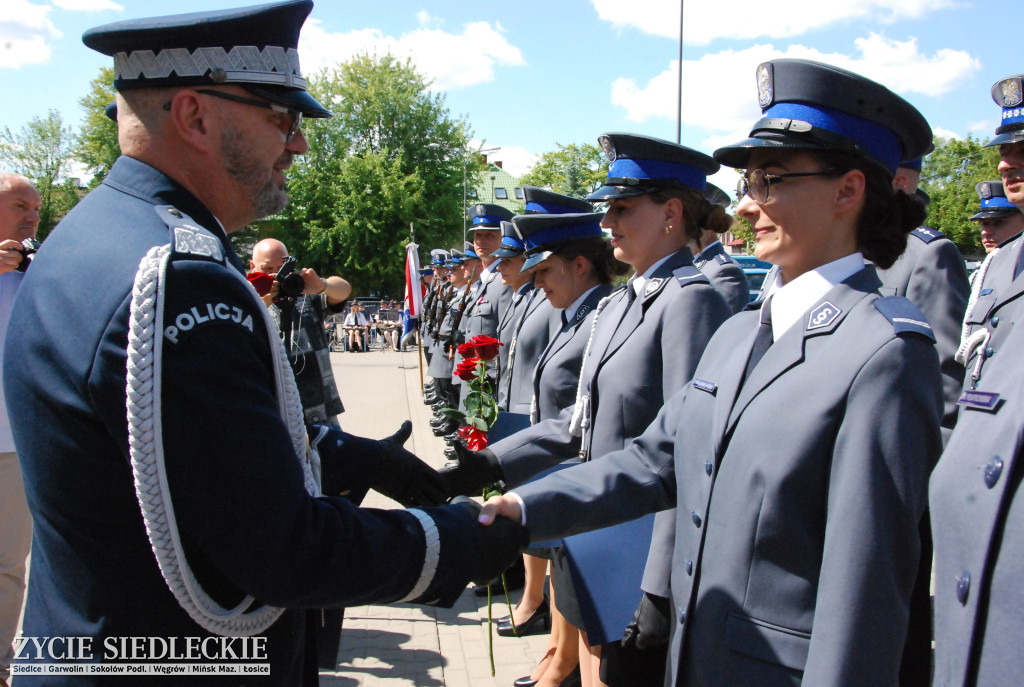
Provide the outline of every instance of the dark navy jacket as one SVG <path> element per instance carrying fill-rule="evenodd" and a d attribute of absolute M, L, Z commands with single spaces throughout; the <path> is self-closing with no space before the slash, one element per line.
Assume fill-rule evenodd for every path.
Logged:
<path fill-rule="evenodd" d="M 344 498 L 310 498 L 277 405 L 268 338 L 248 286 L 229 271 L 243 268 L 215 218 L 196 198 L 154 168 L 122 156 L 103 183 L 71 211 L 45 242 L 24 281 L 9 327 L 4 383 L 34 526 L 32 563 L 23 636 L 92 637 L 98 649 L 108 637 L 209 637 L 179 606 L 160 573 L 141 516 L 130 465 L 126 413 L 126 346 L 132 285 L 140 260 L 151 247 L 169 243 L 169 231 L 154 206 L 173 205 L 219 238 L 231 265 L 189 259 L 172 263 L 167 275 L 166 319 L 212 302 L 242 311 L 237 320 L 213 318 L 168 342 L 163 358 L 162 418 L 168 482 L 187 558 L 201 583 L 223 607 L 232 607 L 248 593 L 262 603 L 295 609 L 395 601 L 407 595 L 423 571 L 425 540 L 421 524 L 407 512 L 360 509 Z M 316 681 L 316 664 L 307 653 L 307 612 L 290 609 L 266 633 L 271 672 L 268 685 Z M 448 574 L 455 561 L 444 548 L 435 581 L 448 586 L 425 593 L 450 605 L 467 581 Z M 428 509 L 452 549 L 474 544 L 446 531 L 455 511 Z M 67 678 L 18 676 L 18 684 L 58 684 Z M 101 679 L 83 677 L 75 684 L 93 684 Z"/>

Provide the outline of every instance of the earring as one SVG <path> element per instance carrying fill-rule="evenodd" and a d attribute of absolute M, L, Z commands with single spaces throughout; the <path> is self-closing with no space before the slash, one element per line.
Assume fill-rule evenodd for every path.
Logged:
<path fill-rule="evenodd" d="M 672 228 L 672 226 L 670 225 L 666 225 L 665 230 L 664 228 L 665 235 L 669 235 Z"/>

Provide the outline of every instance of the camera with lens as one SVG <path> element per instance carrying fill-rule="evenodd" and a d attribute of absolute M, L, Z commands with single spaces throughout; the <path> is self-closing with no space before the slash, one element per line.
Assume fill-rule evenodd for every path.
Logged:
<path fill-rule="evenodd" d="M 17 251 L 22 255 L 22 260 L 16 269 L 21 272 L 25 272 L 29 266 L 41 244 L 42 243 L 33 238 L 26 238 L 21 243 L 21 248 Z"/>
<path fill-rule="evenodd" d="M 305 280 L 301 274 L 296 271 L 296 261 L 295 257 L 289 256 L 285 260 L 283 265 L 274 278 L 279 285 L 278 293 L 276 301 L 285 299 L 292 300 L 301 295 L 305 289 Z"/>

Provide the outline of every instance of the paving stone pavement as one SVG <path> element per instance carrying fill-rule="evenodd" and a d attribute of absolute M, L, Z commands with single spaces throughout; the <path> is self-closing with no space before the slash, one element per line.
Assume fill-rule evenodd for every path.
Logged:
<path fill-rule="evenodd" d="M 531 672 L 547 647 L 547 634 L 513 639 L 493 635 L 495 677 L 491 676 L 486 598 L 475 597 L 468 588 L 452 609 L 438 609 L 404 604 L 388 606 L 365 606 L 346 609 L 337 669 L 320 673 L 321 687 L 379 686 L 454 687 L 498 686 L 509 687 L 515 679 Z M 339 417 L 344 430 L 376 439 L 391 435 L 407 418 L 413 421 L 413 433 L 405 447 L 437 468 L 444 464 L 444 441 L 433 436 L 428 423 L 432 412 L 422 402 L 417 350 L 402 353 L 390 350 L 361 353 L 331 353 L 332 365 L 346 412 Z M 399 507 L 392 501 L 371 491 L 363 506 L 388 508 Z M 494 618 L 509 613 L 508 606 L 496 599 L 493 608 Z M 510 600 L 515 604 L 520 593 L 515 591 Z"/>

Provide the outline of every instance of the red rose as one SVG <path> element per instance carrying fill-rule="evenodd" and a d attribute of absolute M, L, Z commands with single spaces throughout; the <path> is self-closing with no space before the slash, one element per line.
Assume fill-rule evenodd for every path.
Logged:
<path fill-rule="evenodd" d="M 464 358 L 476 357 L 474 351 L 475 353 L 475 345 L 471 343 L 463 343 L 457 347 L 458 353 Z"/>
<path fill-rule="evenodd" d="M 247 278 L 261 297 L 267 295 L 270 291 L 273 285 L 274 277 L 268 274 L 256 271 L 248 273 Z"/>
<path fill-rule="evenodd" d="M 476 358 L 466 358 L 461 361 L 455 369 L 454 374 L 463 380 L 468 382 L 477 378 L 477 364 L 481 361 Z"/>
<path fill-rule="evenodd" d="M 488 444 L 487 434 L 474 426 L 468 425 L 461 427 L 458 431 L 459 437 L 465 444 L 470 451 L 479 451 L 485 449 Z"/>
<path fill-rule="evenodd" d="M 472 352 L 479 360 L 488 361 L 494 359 L 498 354 L 498 347 L 505 345 L 498 340 L 486 335 L 478 335 L 465 344 L 467 350 Z M 467 354 L 462 351 L 460 346 L 460 353 Z"/>

